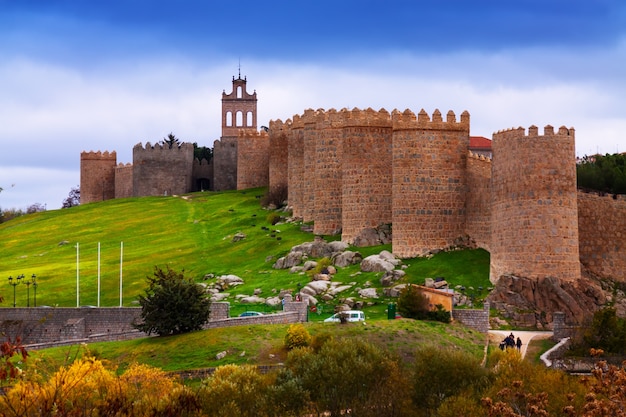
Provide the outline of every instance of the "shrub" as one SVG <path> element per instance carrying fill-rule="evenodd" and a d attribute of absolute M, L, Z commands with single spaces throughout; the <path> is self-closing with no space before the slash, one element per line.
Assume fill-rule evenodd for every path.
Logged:
<path fill-rule="evenodd" d="M 282 220 L 282 218 L 279 213 L 275 212 L 270 212 L 267 217 L 267 222 L 271 224 L 271 225 L 275 225 L 276 224 Z"/>
<path fill-rule="evenodd" d="M 413 403 L 421 405 L 420 410 L 424 415 L 429 415 L 438 409 L 443 401 L 458 394 L 471 387 L 477 389 L 488 385 L 488 371 L 481 366 L 476 359 L 461 351 L 441 348 L 437 346 L 426 346 L 417 350 L 413 367 Z"/>
<path fill-rule="evenodd" d="M 165 335 L 178 334 L 198 330 L 208 321 L 210 312 L 210 301 L 202 286 L 196 284 L 193 280 L 185 278 L 183 273 L 178 273 L 167 267 L 166 272 L 155 266 L 154 277 L 147 277 L 149 286 L 145 295 L 139 296 L 139 302 L 142 308 L 141 316 L 143 323 L 135 324 L 136 328 L 148 334 L 155 333 L 159 335 Z"/>
<path fill-rule="evenodd" d="M 309 346 L 311 342 L 311 337 L 309 333 L 305 327 L 300 323 L 290 325 L 288 329 L 284 339 L 284 343 L 285 347 L 289 350 L 296 348 Z"/>
<path fill-rule="evenodd" d="M 308 275 L 310 279 L 321 273 L 327 273 L 328 271 L 328 267 L 332 265 L 332 262 L 330 258 L 326 257 L 319 259 L 316 266 L 307 272 L 307 277 Z"/>
<path fill-rule="evenodd" d="M 264 207 L 268 207 L 271 205 L 277 208 L 281 208 L 285 206 L 288 199 L 288 186 L 285 184 L 275 186 L 268 190 L 261 200 L 261 205 Z"/>
<path fill-rule="evenodd" d="M 407 318 L 422 319 L 426 319 L 429 311 L 429 301 L 428 299 L 417 286 L 409 284 L 400 292 L 397 305 L 398 307 L 398 312 Z"/>

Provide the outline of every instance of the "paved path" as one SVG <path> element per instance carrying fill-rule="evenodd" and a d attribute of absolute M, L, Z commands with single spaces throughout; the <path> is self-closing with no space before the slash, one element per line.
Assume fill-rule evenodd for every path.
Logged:
<path fill-rule="evenodd" d="M 515 338 L 519 337 L 522 341 L 521 353 L 522 357 L 525 357 L 527 347 L 530 341 L 535 338 L 541 339 L 548 338 L 553 336 L 553 332 L 549 331 L 530 331 L 508 330 L 489 330 L 489 335 L 492 340 L 499 344 L 503 339 L 511 333 L 515 336 Z"/>

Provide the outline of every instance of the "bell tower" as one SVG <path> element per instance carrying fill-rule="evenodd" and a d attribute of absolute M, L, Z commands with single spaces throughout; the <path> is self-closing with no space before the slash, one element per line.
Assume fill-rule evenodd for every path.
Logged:
<path fill-rule="evenodd" d="M 247 81 L 245 76 L 242 80 L 239 70 L 238 78 L 233 77 L 232 84 L 233 86 L 231 94 L 222 93 L 222 139 L 227 138 L 237 138 L 239 129 L 257 129 L 257 95 L 255 90 L 251 95 L 247 91 Z"/>

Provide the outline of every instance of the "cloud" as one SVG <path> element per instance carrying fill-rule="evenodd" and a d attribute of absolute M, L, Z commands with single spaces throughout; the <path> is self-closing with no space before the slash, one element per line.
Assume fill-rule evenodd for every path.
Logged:
<path fill-rule="evenodd" d="M 270 120 L 290 118 L 308 108 L 368 108 L 419 112 L 423 107 L 429 115 L 438 108 L 443 114 L 452 109 L 458 117 L 465 109 L 471 113 L 471 134 L 490 137 L 493 132 L 511 127 L 549 124 L 576 128 L 577 154 L 624 152 L 622 135 L 625 130 L 626 82 L 621 71 L 626 58 L 626 42 L 603 49 L 574 51 L 534 49 L 473 53 L 465 51 L 442 54 L 391 53 L 374 55 L 348 54 L 333 61 L 297 62 L 286 59 L 243 59 L 242 76 L 247 76 L 249 90 L 256 90 L 259 98 L 258 125 L 267 125 Z M 83 67 L 40 59 L 15 56 L 0 63 L 0 124 L 4 127 L 0 159 L 0 207 L 23 207 L 36 202 L 58 208 L 70 189 L 80 182 L 80 151 L 116 151 L 120 162 L 132 162 L 132 148 L 136 143 L 156 142 L 172 131 L 179 139 L 211 147 L 221 133 L 221 91 L 230 92 L 232 76 L 237 76 L 238 61 L 229 56 L 194 59 L 185 55 L 161 54 L 138 58 L 121 58 Z"/>

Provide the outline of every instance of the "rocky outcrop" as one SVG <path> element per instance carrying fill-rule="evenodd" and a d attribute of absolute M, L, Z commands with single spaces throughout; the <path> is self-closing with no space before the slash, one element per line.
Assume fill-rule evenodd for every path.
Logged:
<path fill-rule="evenodd" d="M 573 324 L 582 324 L 583 320 L 606 303 L 607 298 L 599 282 L 589 277 L 584 277 L 579 281 L 573 282 L 563 281 L 554 277 L 538 278 L 534 279 L 509 275 L 502 275 L 487 299 L 495 309 L 514 326 L 523 327 L 550 328 L 552 321 L 552 312 L 564 312 L 566 316 L 566 322 Z"/>

